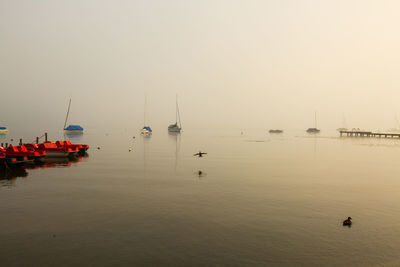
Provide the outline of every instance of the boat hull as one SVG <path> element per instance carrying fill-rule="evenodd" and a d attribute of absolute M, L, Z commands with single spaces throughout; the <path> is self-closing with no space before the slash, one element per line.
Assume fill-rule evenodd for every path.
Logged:
<path fill-rule="evenodd" d="M 78 153 L 79 152 L 73 151 L 74 152 L 68 151 L 46 151 L 46 158 L 60 158 L 73 157 L 77 155 Z"/>
<path fill-rule="evenodd" d="M 283 130 L 269 130 L 269 133 L 275 133 L 276 134 L 283 133 Z"/>
<path fill-rule="evenodd" d="M 306 132 L 309 133 L 318 133 L 321 131 L 319 129 L 313 128 L 309 128 L 309 130 L 308 128 Z"/>
<path fill-rule="evenodd" d="M 83 130 L 71 130 L 73 131 L 69 130 L 64 130 L 64 133 L 69 134 L 73 133 L 76 134 L 82 134 L 83 132 Z"/>
<path fill-rule="evenodd" d="M 0 133 L 8 133 L 8 130 L 0 130 Z"/>
<path fill-rule="evenodd" d="M 168 131 L 171 132 L 181 132 L 181 128 L 178 127 L 174 128 L 176 127 L 172 128 L 168 128 Z"/>
<path fill-rule="evenodd" d="M 145 136 L 149 136 L 153 134 L 152 133 L 148 131 L 141 131 L 141 135 Z"/>

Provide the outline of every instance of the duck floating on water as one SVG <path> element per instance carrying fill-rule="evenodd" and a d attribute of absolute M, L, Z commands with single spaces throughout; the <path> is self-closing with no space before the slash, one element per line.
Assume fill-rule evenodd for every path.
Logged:
<path fill-rule="evenodd" d="M 343 226 L 351 226 L 352 224 L 352 219 L 353 218 L 349 217 L 347 219 L 343 221 Z"/>

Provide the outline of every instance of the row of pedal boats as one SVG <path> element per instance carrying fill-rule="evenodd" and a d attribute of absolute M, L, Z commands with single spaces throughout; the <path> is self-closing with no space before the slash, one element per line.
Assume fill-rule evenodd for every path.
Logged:
<path fill-rule="evenodd" d="M 0 164 L 4 164 L 11 165 L 21 164 L 31 162 L 39 162 L 47 158 L 71 158 L 79 156 L 85 154 L 89 148 L 89 146 L 85 144 L 73 144 L 68 140 L 66 141 L 47 141 L 43 143 L 29 143 L 21 145 L 15 146 L 10 146 L 6 147 L 0 146 Z"/>

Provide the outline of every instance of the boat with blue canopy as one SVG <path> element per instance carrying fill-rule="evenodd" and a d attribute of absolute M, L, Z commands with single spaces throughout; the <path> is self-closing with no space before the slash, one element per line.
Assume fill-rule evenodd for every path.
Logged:
<path fill-rule="evenodd" d="M 64 128 L 64 132 L 67 133 L 83 133 L 83 129 L 84 130 L 80 125 L 69 125 L 68 127 Z"/>
<path fill-rule="evenodd" d="M 3 126 L 0 126 L 0 133 L 7 133 L 8 131 L 7 127 Z"/>
<path fill-rule="evenodd" d="M 71 103 L 71 98 L 69 102 L 69 103 L 66 117 L 64 125 L 64 132 L 68 134 L 69 133 L 83 133 L 84 128 L 79 125 L 69 125 L 67 128 L 66 126 L 68 119 Z"/>

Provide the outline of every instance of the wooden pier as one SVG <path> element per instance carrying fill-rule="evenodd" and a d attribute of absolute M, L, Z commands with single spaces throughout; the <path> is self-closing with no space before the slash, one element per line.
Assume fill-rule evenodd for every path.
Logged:
<path fill-rule="evenodd" d="M 382 138 L 380 137 L 389 138 L 400 138 L 400 133 L 379 133 L 367 131 L 340 131 L 340 134 L 341 138 L 344 134 L 345 135 L 349 137 L 377 137 Z"/>

